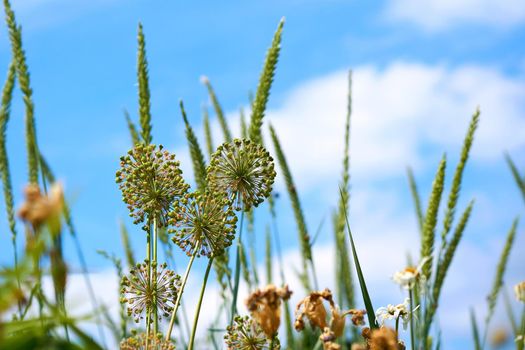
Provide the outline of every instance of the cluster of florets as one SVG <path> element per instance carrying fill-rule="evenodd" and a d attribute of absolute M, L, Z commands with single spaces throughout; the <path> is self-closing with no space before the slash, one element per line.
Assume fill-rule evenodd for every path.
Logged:
<path fill-rule="evenodd" d="M 148 145 L 139 143 L 124 156 L 120 159 L 120 168 L 116 174 L 116 180 L 122 192 L 123 200 L 127 205 L 135 224 L 144 222 L 147 217 L 149 224 L 152 219 L 157 219 L 157 227 L 166 226 L 167 216 L 177 199 L 187 192 L 189 186 L 184 181 L 179 164 L 174 155 L 165 150 L 162 146 Z"/>
<path fill-rule="evenodd" d="M 124 276 L 121 281 L 121 302 L 128 305 L 127 311 L 129 316 L 134 318 L 137 323 L 142 319 L 147 312 L 153 310 L 155 305 L 159 311 L 158 317 L 168 317 L 173 309 L 176 298 L 181 285 L 181 277 L 168 269 L 166 263 L 156 266 L 153 261 L 150 268 L 148 261 L 138 264 L 130 270 L 129 276 Z"/>
<path fill-rule="evenodd" d="M 239 315 L 235 317 L 232 325 L 227 327 L 227 332 L 224 338 L 228 350 L 268 350 L 270 347 L 271 340 L 267 339 L 264 331 L 256 321 L 247 316 L 243 317 Z M 274 339 L 273 349 L 277 350 L 281 348 L 278 339 Z"/>
<path fill-rule="evenodd" d="M 265 148 L 247 139 L 234 139 L 232 142 L 221 144 L 211 158 L 210 164 L 207 170 L 207 183 L 211 190 L 226 192 L 235 202 L 235 209 L 240 210 L 249 211 L 252 206 L 256 207 L 261 203 L 270 195 L 276 173 L 274 169 L 274 164 L 273 159 Z"/>
<path fill-rule="evenodd" d="M 162 334 L 158 334 L 156 335 L 152 333 L 148 334 L 142 333 L 135 336 L 122 340 L 120 344 L 120 350 L 175 350 L 175 346 L 169 341 L 164 340 Z"/>
<path fill-rule="evenodd" d="M 174 209 L 170 214 L 170 222 L 175 228 L 169 231 L 174 234 L 172 239 L 174 243 L 181 247 L 188 255 L 194 254 L 195 250 L 198 257 L 204 255 L 208 257 L 218 256 L 224 253 L 225 248 L 231 245 L 235 235 L 237 218 L 231 206 L 231 202 L 223 192 L 210 192 L 208 191 L 203 193 L 199 192 L 191 192 L 186 194 L 175 204 Z"/>

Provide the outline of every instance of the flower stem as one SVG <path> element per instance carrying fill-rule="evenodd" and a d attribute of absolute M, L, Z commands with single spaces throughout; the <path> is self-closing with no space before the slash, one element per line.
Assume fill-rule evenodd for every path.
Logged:
<path fill-rule="evenodd" d="M 151 273 L 152 278 L 154 294 L 153 299 L 153 315 L 155 319 L 154 324 L 154 334 L 156 335 L 158 332 L 158 320 L 157 285 L 157 229 L 157 221 L 155 216 L 153 222 L 153 258 L 152 275 Z"/>
<path fill-rule="evenodd" d="M 205 273 L 204 280 L 202 285 L 199 299 L 195 313 L 192 331 L 190 341 L 188 346 L 188 350 L 192 350 L 194 345 L 194 341 L 201 308 L 207 282 L 211 268 L 213 264 L 213 258 L 212 256 L 209 260 L 207 268 Z"/>
<path fill-rule="evenodd" d="M 398 333 L 399 325 L 399 320 L 401 316 L 400 314 L 396 319 L 395 326 L 396 338 L 398 341 L 399 337 Z"/>
<path fill-rule="evenodd" d="M 146 258 L 148 266 L 148 289 L 149 289 L 151 282 L 151 235 L 149 231 L 147 232 L 146 251 Z M 150 307 L 146 307 L 146 334 L 149 336 L 150 332 L 151 320 L 151 309 Z M 146 337 L 146 346 L 148 346 L 148 341 L 149 337 L 148 337 Z"/>
<path fill-rule="evenodd" d="M 276 336 L 276 333 L 272 338 L 270 343 L 269 350 L 273 350 L 274 348 Z"/>
<path fill-rule="evenodd" d="M 183 278 L 181 287 L 178 293 L 174 308 L 172 314 L 170 322 L 166 336 L 166 341 L 170 340 L 174 324 L 177 311 L 180 304 L 185 285 L 186 285 L 189 274 L 194 260 L 200 248 L 200 245 L 197 245 L 194 250 L 189 262 Z"/>
<path fill-rule="evenodd" d="M 241 218 L 240 223 L 239 236 L 237 242 L 236 262 L 235 269 L 235 283 L 233 291 L 233 295 L 231 309 L 231 316 L 230 325 L 233 325 L 233 321 L 237 310 L 237 301 L 238 293 L 240 278 L 240 251 L 242 244 L 243 220 L 244 222 L 244 205 L 241 211 Z"/>
<path fill-rule="evenodd" d="M 410 329 L 411 345 L 411 349 L 414 350 L 415 350 L 415 343 L 414 324 L 414 317 L 413 313 L 414 311 L 412 293 L 413 295 L 412 289 L 409 289 L 410 307 L 411 313 L 412 313 L 410 321 Z"/>

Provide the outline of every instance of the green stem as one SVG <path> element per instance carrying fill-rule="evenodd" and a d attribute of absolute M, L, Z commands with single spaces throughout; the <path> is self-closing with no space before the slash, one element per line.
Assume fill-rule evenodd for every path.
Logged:
<path fill-rule="evenodd" d="M 244 205 L 241 211 L 241 218 L 240 223 L 239 236 L 237 242 L 236 264 L 235 269 L 235 283 L 234 287 L 233 294 L 231 309 L 231 316 L 230 325 L 233 325 L 233 321 L 236 313 L 237 313 L 237 305 L 236 307 L 237 301 L 238 293 L 240 278 L 240 251 L 242 243 L 243 222 L 244 220 Z"/>
<path fill-rule="evenodd" d="M 415 350 L 415 343 L 414 324 L 414 316 L 412 313 L 410 321 L 410 329 L 411 345 L 411 349 L 414 350 Z M 414 306 L 413 308 L 413 306 L 412 289 L 409 289 L 410 307 L 410 312 L 413 313 Z"/>
<path fill-rule="evenodd" d="M 154 295 L 153 306 L 153 313 L 155 318 L 154 327 L 154 334 L 156 335 L 158 332 L 158 320 L 159 322 L 158 316 L 157 293 L 157 237 L 157 221 L 155 216 L 153 222 L 153 259 L 152 274 L 153 290 L 155 291 Z"/>
<path fill-rule="evenodd" d="M 194 260 L 200 248 L 200 245 L 197 245 L 194 250 L 189 262 L 183 278 L 181 287 L 178 293 L 174 308 L 168 328 L 166 335 L 166 341 L 170 340 L 175 320 L 176 314 L 180 304 L 185 285 L 186 285 L 189 274 Z"/>
<path fill-rule="evenodd" d="M 275 343 L 276 335 L 274 335 L 271 340 L 270 347 L 269 345 L 269 350 L 273 350 L 274 348 Z"/>
<path fill-rule="evenodd" d="M 194 345 L 194 341 L 196 333 L 199 316 L 206 287 L 207 282 L 211 268 L 213 264 L 213 258 L 212 256 L 209 260 L 207 268 L 205 273 L 204 280 L 202 285 L 198 303 L 194 318 L 193 327 L 192 329 L 190 341 L 188 346 L 188 350 L 192 350 Z"/>
<path fill-rule="evenodd" d="M 148 266 L 148 289 L 150 289 L 151 279 L 151 236 L 150 232 L 147 232 L 146 254 L 146 258 Z M 148 335 L 150 334 L 151 320 L 151 308 L 147 307 L 146 310 L 146 334 Z M 148 343 L 148 337 L 146 337 L 146 343 Z M 148 347 L 148 344 L 146 344 L 146 347 Z"/>
<path fill-rule="evenodd" d="M 395 325 L 396 339 L 398 339 L 399 338 L 398 333 L 399 324 L 399 320 L 401 316 L 400 314 L 396 319 Z"/>

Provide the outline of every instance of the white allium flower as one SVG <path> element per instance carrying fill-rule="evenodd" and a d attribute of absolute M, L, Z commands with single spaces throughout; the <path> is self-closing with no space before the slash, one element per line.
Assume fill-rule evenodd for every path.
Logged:
<path fill-rule="evenodd" d="M 383 326 L 386 320 L 396 320 L 400 318 L 403 322 L 403 327 L 406 331 L 407 326 L 411 319 L 412 312 L 416 310 L 419 306 L 414 309 L 415 310 L 410 310 L 410 298 L 406 298 L 402 304 L 394 305 L 390 304 L 385 307 L 380 307 L 376 312 L 376 317 L 379 323 Z"/>
<path fill-rule="evenodd" d="M 428 261 L 428 257 L 422 259 L 420 263 L 417 267 L 411 266 L 405 268 L 404 270 L 396 272 L 392 277 L 393 281 L 398 284 L 405 289 L 412 289 L 418 279 L 425 278 L 420 273 L 423 267 Z"/>

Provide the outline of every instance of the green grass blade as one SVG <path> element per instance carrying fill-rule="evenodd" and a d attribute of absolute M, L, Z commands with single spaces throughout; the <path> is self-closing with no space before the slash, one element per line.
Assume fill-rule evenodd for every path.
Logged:
<path fill-rule="evenodd" d="M 284 17 L 280 22 L 276 31 L 270 48 L 268 51 L 262 72 L 260 77 L 258 86 L 254 101 L 252 105 L 252 111 L 249 132 L 249 138 L 255 142 L 261 143 L 262 139 L 262 133 L 261 129 L 266 108 L 270 93 L 270 91 L 274 77 L 280 51 L 280 45 L 284 21 Z"/>
<path fill-rule="evenodd" d="M 129 114 L 127 110 L 124 110 L 124 113 L 127 124 L 131 139 L 133 145 L 135 145 L 140 142 L 140 138 L 139 134 L 135 125 L 131 119 Z"/>
<path fill-rule="evenodd" d="M 420 253 L 421 259 L 428 258 L 428 262 L 423 266 L 422 273 L 428 281 L 430 279 L 433 262 L 433 255 L 435 236 L 435 229 L 437 221 L 438 212 L 444 185 L 446 162 L 445 156 L 441 159 L 433 184 L 423 228 L 423 233 L 421 243 L 421 249 Z"/>
<path fill-rule="evenodd" d="M 248 138 L 248 127 L 246 123 L 245 115 L 244 110 L 242 107 L 240 110 L 240 118 L 241 136 L 243 138 Z"/>
<path fill-rule="evenodd" d="M 506 242 L 502 252 L 497 266 L 496 273 L 492 287 L 491 291 L 487 298 L 488 302 L 488 311 L 485 320 L 485 328 L 483 340 L 483 345 L 485 344 L 488 332 L 489 323 L 494 313 L 499 293 L 503 284 L 503 279 L 507 264 L 510 253 L 513 245 L 519 221 L 518 217 L 513 222 L 511 228 L 508 232 Z"/>
<path fill-rule="evenodd" d="M 136 262 L 135 258 L 134 257 L 134 253 L 130 243 L 129 237 L 129 233 L 125 225 L 124 221 L 120 220 L 120 229 L 121 239 L 125 254 L 126 258 L 126 261 L 129 268 L 135 266 Z"/>
<path fill-rule="evenodd" d="M 206 148 L 210 159 L 215 149 L 213 143 L 213 139 L 210 125 L 209 118 L 208 109 L 205 107 L 203 107 L 203 117 L 204 133 L 206 145 Z"/>
<path fill-rule="evenodd" d="M 230 142 L 232 139 L 231 133 L 222 109 L 214 90 L 208 78 L 206 77 L 202 77 L 201 82 L 207 87 L 208 93 L 221 127 L 223 132 L 225 142 Z"/>
<path fill-rule="evenodd" d="M 470 312 L 470 318 L 471 322 L 472 334 L 474 342 L 474 346 L 475 350 L 480 350 L 482 349 L 480 341 L 478 326 L 477 325 L 475 313 L 473 309 L 471 309 Z"/>
<path fill-rule="evenodd" d="M 407 167 L 407 175 L 410 189 L 414 205 L 420 233 L 421 235 L 423 232 L 423 226 L 424 220 L 420 197 L 417 186 L 412 169 L 409 167 Z"/>
<path fill-rule="evenodd" d="M 202 191 L 206 189 L 206 166 L 203 153 L 202 152 L 196 136 L 191 126 L 188 121 L 184 107 L 183 103 L 184 102 L 180 101 L 180 107 L 182 115 L 185 125 L 185 130 L 186 136 L 188 143 L 193 166 L 194 175 L 198 190 Z"/>
<path fill-rule="evenodd" d="M 142 24 L 139 22 L 138 29 L 138 44 L 137 67 L 138 88 L 139 102 L 139 119 L 140 123 L 142 140 L 147 144 L 152 143 L 152 137 L 151 132 L 152 126 L 151 122 L 150 101 L 150 95 L 148 71 L 148 64 L 146 54 L 146 44 Z"/>
<path fill-rule="evenodd" d="M 367 313 L 370 329 L 378 328 L 378 325 L 376 324 L 375 313 L 370 296 L 369 295 L 364 276 L 362 272 L 352 234 L 349 223 L 346 207 L 344 209 L 346 226 L 352 250 L 355 268 L 357 273 L 363 299 Z M 340 196 L 343 197 L 344 195 L 342 189 L 340 189 Z"/>
<path fill-rule="evenodd" d="M 478 108 L 471 118 L 469 127 L 465 137 L 458 164 L 455 170 L 451 189 L 449 195 L 443 223 L 443 229 L 441 235 L 442 244 L 440 251 L 440 256 L 443 251 L 446 244 L 446 238 L 452 226 L 457 203 L 459 196 L 464 169 L 468 159 L 470 150 L 474 139 L 474 135 L 479 122 L 480 111 Z"/>
<path fill-rule="evenodd" d="M 516 183 L 521 193 L 524 200 L 525 202 L 525 182 L 521 175 L 520 174 L 515 164 L 508 153 L 504 155 L 506 156 L 505 157 L 508 165 L 512 173 Z"/>
<path fill-rule="evenodd" d="M 297 225 L 303 261 L 303 274 L 308 275 L 307 270 L 307 262 L 312 260 L 312 256 L 310 244 L 310 237 L 308 233 L 304 216 L 294 182 L 284 154 L 279 141 L 274 129 L 270 124 L 270 132 L 276 154 L 282 173 L 284 177 L 288 193 L 291 201 L 295 219 Z"/>
<path fill-rule="evenodd" d="M 510 297 L 508 291 L 508 289 L 503 286 L 502 291 L 502 292 L 504 299 L 506 313 L 512 328 L 513 332 L 514 335 L 517 336 L 519 332 L 518 325 L 514 315 L 514 312 Z"/>
<path fill-rule="evenodd" d="M 17 75 L 25 106 L 25 124 L 26 144 L 28 156 L 28 161 L 29 183 L 38 184 L 38 175 L 39 165 L 38 163 L 39 155 L 34 114 L 34 104 L 32 96 L 32 90 L 30 82 L 30 75 L 28 69 L 25 53 L 23 49 L 22 40 L 21 27 L 17 25 L 14 13 L 11 7 L 9 0 L 4 0 L 4 5 L 6 16 L 6 21 L 9 31 L 9 35 L 11 43 L 12 53 L 16 66 Z"/>
<path fill-rule="evenodd" d="M 272 252 L 271 235 L 271 231 L 269 225 L 268 226 L 267 224 L 265 234 L 266 232 L 265 239 L 265 256 L 266 278 L 266 282 L 267 284 L 271 284 L 273 279 L 272 272 Z"/>

